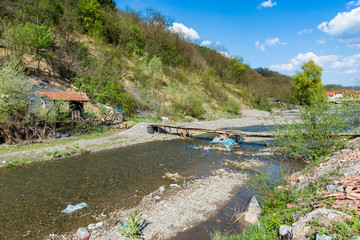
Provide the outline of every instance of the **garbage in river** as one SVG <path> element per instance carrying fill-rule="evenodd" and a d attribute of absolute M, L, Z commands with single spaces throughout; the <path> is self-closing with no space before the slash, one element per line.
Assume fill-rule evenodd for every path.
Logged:
<path fill-rule="evenodd" d="M 85 202 L 81 203 L 80 203 L 73 206 L 74 205 L 69 205 L 65 208 L 67 209 L 62 210 L 61 212 L 68 214 L 72 213 L 77 210 L 84 208 L 88 206 Z"/>
<path fill-rule="evenodd" d="M 223 145 L 227 147 L 229 147 L 236 141 L 232 138 L 230 138 L 225 135 L 219 135 L 221 136 L 216 136 L 210 143 L 214 144 L 218 144 Z"/>
<path fill-rule="evenodd" d="M 90 233 L 84 228 L 79 228 L 76 233 L 76 236 L 81 239 L 89 239 Z"/>
<path fill-rule="evenodd" d="M 88 225 L 88 229 L 90 230 L 98 228 L 103 226 L 103 222 L 99 222 L 95 224 L 93 224 L 93 223 Z"/>
<path fill-rule="evenodd" d="M 165 191 L 165 187 L 163 184 L 160 188 L 159 186 L 159 190 L 162 195 Z"/>
<path fill-rule="evenodd" d="M 189 149 L 191 146 L 191 148 L 201 150 L 208 150 L 223 151 L 230 151 L 230 149 L 226 147 L 219 147 L 219 146 L 217 147 L 212 145 L 208 146 L 197 146 L 191 145 L 190 147 L 189 145 Z"/>

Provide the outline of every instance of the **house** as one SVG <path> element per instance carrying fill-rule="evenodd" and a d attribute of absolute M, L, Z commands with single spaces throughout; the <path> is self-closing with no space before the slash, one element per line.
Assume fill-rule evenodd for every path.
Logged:
<path fill-rule="evenodd" d="M 70 109 L 71 109 L 71 113 L 72 119 L 76 119 L 81 118 L 82 114 L 84 111 L 84 102 L 89 102 L 90 100 L 88 97 L 80 95 L 79 93 L 59 92 L 43 92 L 37 91 L 35 92 L 41 96 L 41 105 L 43 109 L 45 109 L 49 106 L 51 107 L 58 101 L 63 101 L 68 103 L 69 110 Z M 52 104 L 48 104 L 51 102 L 52 100 Z"/>

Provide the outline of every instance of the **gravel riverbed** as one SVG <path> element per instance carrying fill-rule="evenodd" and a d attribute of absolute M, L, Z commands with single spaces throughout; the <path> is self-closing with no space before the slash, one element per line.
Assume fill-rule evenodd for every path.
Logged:
<path fill-rule="evenodd" d="M 164 195 L 157 191 L 143 198 L 138 208 L 143 214 L 143 218 L 147 224 L 143 231 L 143 235 L 144 239 L 169 239 L 178 233 L 186 230 L 207 219 L 216 214 L 218 210 L 231 200 L 234 195 L 246 181 L 246 175 L 241 173 L 232 173 L 224 171 L 218 171 L 215 175 L 202 179 L 195 180 L 191 185 L 182 185 L 180 188 L 166 189 Z M 30 157 L 34 159 L 39 158 L 44 156 L 44 152 L 50 152 L 63 149 L 67 147 L 76 145 L 85 150 L 91 152 L 127 146 L 140 143 L 165 140 L 177 138 L 177 135 L 171 136 L 160 134 L 148 134 L 147 129 L 148 123 L 138 123 L 130 129 L 103 138 L 90 140 L 82 139 L 68 144 L 64 144 L 60 146 L 42 147 L 34 149 L 0 154 L 4 164 L 15 156 Z M 230 128 L 235 128 L 259 125 L 271 125 L 279 123 L 283 123 L 285 119 L 296 118 L 298 113 L 297 111 L 284 111 L 271 113 L 257 110 L 246 110 L 242 112 L 243 117 L 235 119 L 222 119 L 211 121 L 204 121 L 185 123 L 181 123 L 182 126 L 213 129 Z M 108 215 L 103 221 L 105 226 L 97 229 L 91 230 L 91 236 L 95 239 L 126 239 L 118 232 L 120 225 L 119 220 L 127 216 L 134 209 L 120 209 Z M 76 239 L 74 232 L 61 235 L 51 235 L 45 239 Z M 262 139 L 256 138 L 249 138 L 245 141 L 262 141 Z"/>

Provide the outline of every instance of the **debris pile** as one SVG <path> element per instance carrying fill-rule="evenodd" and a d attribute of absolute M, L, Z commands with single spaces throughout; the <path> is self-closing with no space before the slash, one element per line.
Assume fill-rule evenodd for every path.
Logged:
<path fill-rule="evenodd" d="M 340 184 L 341 182 L 343 186 L 331 185 L 327 187 L 328 192 L 321 192 L 321 193 L 325 199 L 314 203 L 314 208 L 318 208 L 322 207 L 326 205 L 331 205 L 335 209 L 342 209 L 353 210 L 360 214 L 360 174 L 357 174 L 353 176 L 346 177 L 340 180 Z M 331 201 L 329 198 L 335 199 L 335 201 Z"/>
<path fill-rule="evenodd" d="M 192 177 L 184 177 L 177 173 L 166 172 L 165 175 L 162 176 L 163 179 L 169 179 L 174 181 L 177 182 L 185 181 L 194 178 Z"/>
<path fill-rule="evenodd" d="M 266 166 L 267 164 L 256 159 L 249 159 L 241 162 L 237 161 L 234 161 L 228 160 L 222 165 L 227 166 L 231 165 L 233 168 L 238 169 L 242 169 L 242 170 L 258 168 Z"/>
<path fill-rule="evenodd" d="M 360 150 L 356 149 L 345 149 L 340 152 L 342 153 L 333 157 L 329 157 L 327 158 L 325 163 L 321 163 L 317 169 L 317 170 L 321 170 L 328 166 L 331 166 L 335 164 L 338 164 L 350 161 L 351 163 L 360 159 Z"/>

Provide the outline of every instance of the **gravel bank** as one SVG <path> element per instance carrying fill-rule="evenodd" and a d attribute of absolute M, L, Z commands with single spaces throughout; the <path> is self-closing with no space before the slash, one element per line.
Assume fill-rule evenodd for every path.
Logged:
<path fill-rule="evenodd" d="M 163 194 L 157 191 L 143 198 L 138 208 L 143 214 L 143 218 L 147 224 L 143 232 L 143 239 L 152 239 L 157 240 L 166 239 L 170 239 L 175 236 L 178 232 L 184 231 L 209 218 L 228 202 L 236 191 L 245 183 L 246 175 L 239 173 L 229 173 L 224 170 L 218 170 L 215 176 L 197 180 L 185 188 L 169 189 Z M 97 240 L 115 240 L 128 239 L 119 233 L 119 229 L 121 224 L 119 221 L 130 213 L 132 209 L 120 210 L 112 214 L 105 222 L 102 228 L 90 231 L 92 237 Z M 77 239 L 74 235 L 68 234 L 60 236 L 53 235 L 47 239 L 55 240 L 64 239 Z"/>

